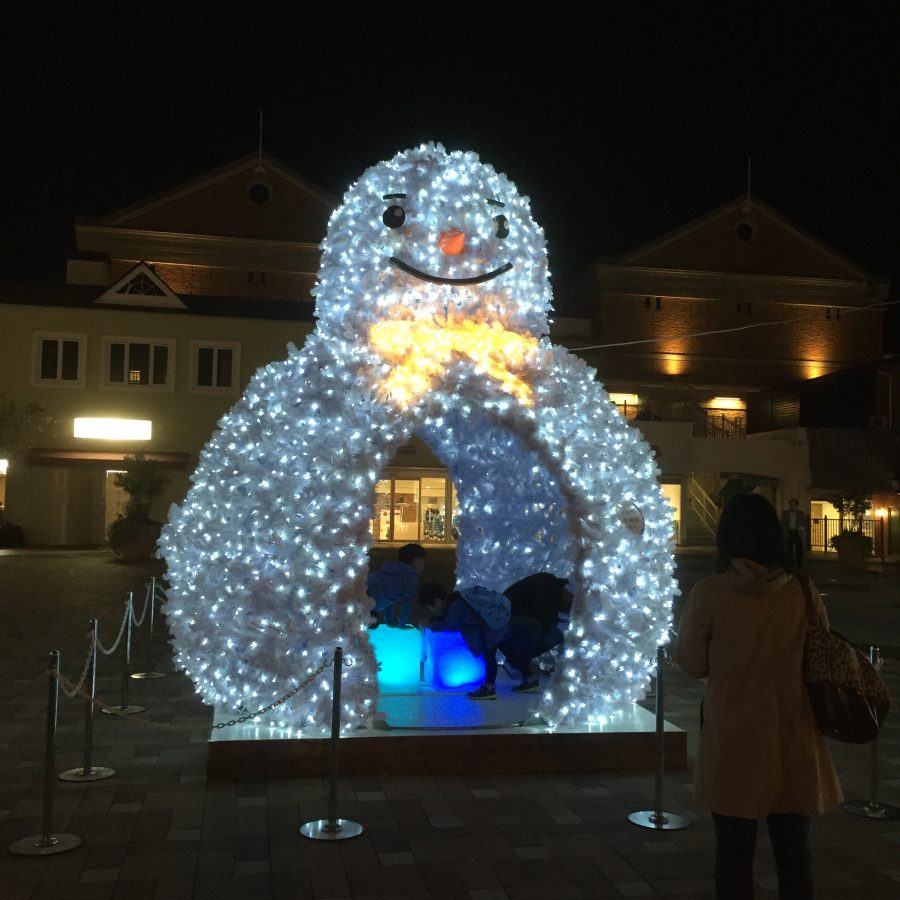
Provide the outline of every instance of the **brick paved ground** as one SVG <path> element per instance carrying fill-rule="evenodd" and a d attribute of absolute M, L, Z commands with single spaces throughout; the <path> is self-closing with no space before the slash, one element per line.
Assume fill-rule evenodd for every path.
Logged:
<path fill-rule="evenodd" d="M 159 564 L 122 567 L 106 552 L 0 552 L 0 897 L 5 898 L 287 898 L 547 898 L 670 896 L 711 897 L 711 826 L 692 804 L 689 772 L 666 775 L 664 807 L 692 820 L 690 829 L 652 833 L 629 824 L 628 813 L 653 807 L 653 773 L 638 774 L 341 779 L 338 814 L 364 824 L 363 836 L 336 845 L 308 841 L 296 833 L 302 823 L 327 816 L 327 786 L 318 780 L 206 784 L 204 773 L 210 713 L 181 675 L 130 684 L 130 701 L 146 705 L 151 722 L 178 724 L 173 731 L 97 716 L 94 764 L 115 767 L 116 777 L 90 784 L 57 783 L 54 830 L 79 834 L 83 846 L 61 855 L 39 858 L 16 857 L 4 851 L 10 843 L 40 831 L 47 653 L 60 648 L 64 673 L 74 676 L 83 658 L 88 618 L 100 618 L 102 642 L 112 643 L 128 589 L 143 599 L 143 585 Z M 814 823 L 819 898 L 900 898 L 900 823 L 865 820 L 840 810 Z M 856 642 L 881 644 L 894 696 L 900 698 L 900 582 L 896 568 L 848 572 L 829 562 L 814 561 L 809 568 L 825 593 L 834 624 Z M 691 756 L 696 745 L 698 686 L 673 669 L 667 677 L 667 718 L 688 730 Z M 881 800 L 900 805 L 900 710 L 896 710 L 880 743 Z M 869 800 L 870 748 L 837 746 L 833 753 L 850 801 Z M 82 706 L 61 697 L 57 770 L 81 764 Z M 758 897 L 776 897 L 774 869 L 767 841 L 761 840 L 757 869 Z M 679 578 L 686 588 L 711 567 L 708 554 L 679 554 Z M 117 704 L 121 682 L 115 660 L 101 659 L 100 697 Z M 448 578 L 452 562 L 435 553 L 426 577 Z M 154 650 L 156 668 L 172 673 L 161 629 Z M 144 631 L 136 635 L 135 658 L 145 661 Z"/>

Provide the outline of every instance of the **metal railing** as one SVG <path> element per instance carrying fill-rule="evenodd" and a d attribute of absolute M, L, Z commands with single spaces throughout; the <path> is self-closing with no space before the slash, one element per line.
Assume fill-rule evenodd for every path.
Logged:
<path fill-rule="evenodd" d="M 810 519 L 810 549 L 817 551 L 836 552 L 831 543 L 831 538 L 845 530 L 854 531 L 858 530 L 856 522 L 847 519 L 823 517 Z M 862 519 L 861 528 L 863 534 L 872 539 L 873 543 L 873 552 L 878 555 L 879 523 L 873 519 Z"/>
<path fill-rule="evenodd" d="M 695 476 L 691 475 L 689 482 L 689 492 L 691 507 L 704 527 L 711 535 L 715 535 L 718 527 L 719 509 L 715 502 L 704 489 Z"/>

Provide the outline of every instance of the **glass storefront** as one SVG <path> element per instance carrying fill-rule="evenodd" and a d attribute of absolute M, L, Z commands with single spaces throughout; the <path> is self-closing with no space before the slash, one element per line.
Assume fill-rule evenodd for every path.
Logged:
<path fill-rule="evenodd" d="M 456 489 L 446 476 L 407 472 L 396 472 L 378 481 L 375 488 L 374 516 L 371 521 L 371 530 L 375 541 L 431 543 L 454 543 L 458 535 L 458 502 Z"/>

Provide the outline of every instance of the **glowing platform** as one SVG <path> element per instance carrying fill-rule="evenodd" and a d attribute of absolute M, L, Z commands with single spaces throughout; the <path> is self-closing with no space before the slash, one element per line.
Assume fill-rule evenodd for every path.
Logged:
<path fill-rule="evenodd" d="M 536 696 L 510 692 L 514 682 L 501 673 L 496 701 L 472 701 L 461 691 L 436 691 L 423 683 L 421 689 L 382 693 L 379 699 L 379 725 L 358 730 L 340 741 L 340 774 L 344 776 L 571 772 L 576 771 L 652 771 L 656 764 L 655 716 L 636 704 L 617 714 L 604 726 L 549 730 L 529 716 Z M 271 778 L 325 777 L 328 771 L 329 739 L 319 734 L 298 737 L 281 729 L 245 724 L 211 732 L 206 776 L 211 780 L 263 780 Z M 666 722 L 664 740 L 666 769 L 685 770 L 687 763 L 686 732 Z M 227 721 L 234 714 L 217 711 L 214 722 Z"/>

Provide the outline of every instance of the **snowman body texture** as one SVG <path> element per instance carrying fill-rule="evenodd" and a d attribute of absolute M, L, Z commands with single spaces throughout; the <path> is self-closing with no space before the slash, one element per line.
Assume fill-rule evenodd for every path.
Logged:
<path fill-rule="evenodd" d="M 316 291 L 316 327 L 301 349 L 290 346 L 287 358 L 260 369 L 204 448 L 185 502 L 172 508 L 160 541 L 170 582 L 165 609 L 179 666 L 191 676 L 204 701 L 233 712 L 259 710 L 304 683 L 294 696 L 260 718 L 265 723 L 316 730 L 330 722 L 330 674 L 317 671 L 339 645 L 353 662 L 343 675 L 342 722 L 347 729 L 367 722 L 377 710 L 377 666 L 367 632 L 372 601 L 365 591 L 375 484 L 396 450 L 417 434 L 446 465 L 460 501 L 457 583 L 500 590 L 529 573 L 546 570 L 570 579 L 575 599 L 560 662 L 536 703 L 550 726 L 599 722 L 644 695 L 658 645 L 666 640 L 673 594 L 671 509 L 659 490 L 653 456 L 637 431 L 628 426 L 586 363 L 547 339 L 551 295 L 544 236 L 512 182 L 471 154 L 428 143 L 368 169 L 330 219 Z"/>

